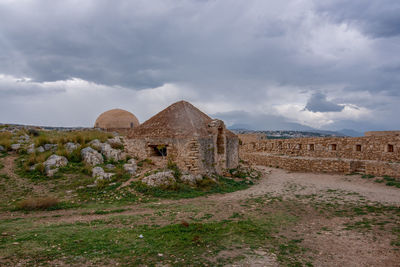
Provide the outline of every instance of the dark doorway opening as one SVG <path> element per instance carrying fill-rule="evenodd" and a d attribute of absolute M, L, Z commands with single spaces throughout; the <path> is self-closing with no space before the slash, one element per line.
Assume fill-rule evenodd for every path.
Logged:
<path fill-rule="evenodd" d="M 151 155 L 149 156 L 163 157 L 167 156 L 167 145 L 151 145 L 149 146 L 151 149 L 150 151 Z"/>
<path fill-rule="evenodd" d="M 394 145 L 388 144 L 387 148 L 387 152 L 394 152 Z"/>

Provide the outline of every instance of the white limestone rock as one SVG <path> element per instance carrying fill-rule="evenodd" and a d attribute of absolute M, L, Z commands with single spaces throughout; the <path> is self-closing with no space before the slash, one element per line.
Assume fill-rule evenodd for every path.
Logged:
<path fill-rule="evenodd" d="M 107 143 L 111 145 L 123 145 L 123 142 L 122 142 L 120 137 L 116 136 L 116 137 L 111 138 L 107 140 Z"/>
<path fill-rule="evenodd" d="M 102 167 L 94 167 L 92 170 L 92 177 L 97 179 L 96 180 L 95 183 L 97 184 L 99 180 L 110 180 L 113 175 L 116 175 L 113 173 L 106 173 Z"/>
<path fill-rule="evenodd" d="M 113 149 L 110 145 L 111 144 L 104 143 L 102 144 L 101 145 L 101 153 L 109 160 L 119 161 L 125 159 L 126 157 L 125 153 L 121 150 L 117 149 Z"/>
<path fill-rule="evenodd" d="M 68 164 L 68 160 L 64 157 L 53 154 L 44 162 L 45 171 L 46 175 L 51 177 L 52 176 L 58 171 L 59 167 L 62 167 L 67 165 Z"/>
<path fill-rule="evenodd" d="M 21 148 L 21 144 L 12 144 L 11 147 L 12 150 L 15 151 L 19 150 Z"/>
<path fill-rule="evenodd" d="M 176 183 L 176 181 L 173 175 L 173 172 L 171 171 L 167 171 L 163 172 L 159 172 L 152 175 L 147 176 L 142 179 L 142 182 L 148 186 L 153 187 L 168 187 Z"/>
<path fill-rule="evenodd" d="M 89 143 L 90 146 L 97 150 L 101 150 L 101 145 L 102 143 L 97 139 L 95 139 L 90 142 Z"/>
<path fill-rule="evenodd" d="M 44 146 L 44 150 L 47 151 L 51 150 L 53 151 L 57 150 L 58 146 L 57 144 L 45 144 Z"/>
<path fill-rule="evenodd" d="M 102 155 L 91 147 L 87 147 L 81 150 L 81 155 L 83 159 L 84 162 L 93 166 L 97 165 L 98 164 L 102 164 L 104 161 Z"/>
<path fill-rule="evenodd" d="M 28 147 L 27 152 L 28 154 L 32 154 L 35 153 L 35 145 L 34 144 L 30 144 Z"/>
<path fill-rule="evenodd" d="M 134 175 L 136 174 L 137 166 L 137 165 L 134 159 L 129 159 L 127 163 L 123 165 L 124 170 L 130 174 L 130 175 Z"/>
<path fill-rule="evenodd" d="M 42 153 L 46 150 L 42 147 L 44 146 L 39 146 L 36 150 L 37 152 Z"/>

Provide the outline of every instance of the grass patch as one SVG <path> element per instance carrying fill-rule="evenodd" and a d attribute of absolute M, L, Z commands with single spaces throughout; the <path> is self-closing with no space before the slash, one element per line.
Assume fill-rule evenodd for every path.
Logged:
<path fill-rule="evenodd" d="M 36 264 L 59 258 L 66 258 L 73 259 L 78 257 L 90 260 L 103 259 L 112 259 L 118 262 L 128 263 L 132 266 L 145 265 L 153 266 L 157 264 L 170 264 L 174 266 L 184 266 L 215 265 L 215 259 L 219 264 L 231 260 L 227 258 L 218 258 L 218 252 L 234 247 L 265 247 L 278 254 L 280 262 L 287 265 L 298 261 L 297 256 L 301 253 L 300 242 L 286 242 L 271 236 L 277 229 L 294 221 L 292 217 L 281 214 L 275 214 L 260 220 L 223 221 L 217 222 L 182 224 L 174 224 L 161 227 L 157 226 L 137 225 L 133 228 L 121 226 L 113 226 L 102 220 L 93 221 L 89 223 L 80 223 L 29 227 L 15 227 L 23 222 L 17 221 L 0 226 L 0 230 L 6 232 L 14 228 L 15 237 L 2 239 L 0 245 L 5 256 L 23 259 L 29 259 Z"/>
<path fill-rule="evenodd" d="M 221 193 L 228 193 L 249 188 L 253 183 L 253 182 L 245 180 L 237 181 L 220 176 L 217 183 L 208 178 L 202 180 L 198 186 L 194 188 L 182 183 L 176 183 L 173 187 L 167 188 L 154 187 L 150 187 L 146 185 L 141 182 L 132 182 L 130 186 L 132 188 L 138 192 L 155 197 L 174 199 L 189 198 L 193 198 L 210 194 Z"/>

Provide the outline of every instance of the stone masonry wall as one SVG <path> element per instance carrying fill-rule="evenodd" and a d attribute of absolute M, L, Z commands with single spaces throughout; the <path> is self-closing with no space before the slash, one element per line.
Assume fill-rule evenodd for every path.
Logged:
<path fill-rule="evenodd" d="M 281 139 L 261 140 L 257 142 L 242 142 L 241 150 L 247 152 L 267 152 L 272 154 L 298 156 L 302 156 L 324 158 L 340 158 L 364 160 L 370 160 L 387 161 L 400 162 L 400 136 L 369 136 L 367 137 L 330 137 L 308 138 Z"/>
<path fill-rule="evenodd" d="M 282 139 L 262 140 L 246 142 L 246 138 L 240 147 L 240 158 L 251 163 L 287 169 L 293 171 L 323 172 L 346 173 L 356 172 L 380 176 L 386 175 L 394 177 L 400 177 L 400 137 L 392 135 L 387 136 L 369 136 L 353 138 L 349 137 L 333 137 Z"/>

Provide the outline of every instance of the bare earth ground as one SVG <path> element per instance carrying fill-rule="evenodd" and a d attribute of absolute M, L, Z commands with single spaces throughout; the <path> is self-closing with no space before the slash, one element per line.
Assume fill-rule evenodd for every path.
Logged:
<path fill-rule="evenodd" d="M 304 214 L 296 225 L 278 234 L 302 239 L 302 245 L 309 250 L 305 253 L 305 257 L 310 257 L 313 266 L 400 266 L 400 249 L 390 244 L 394 237 L 392 233 L 379 229 L 372 225 L 372 230 L 345 229 L 346 224 L 354 222 L 354 218 L 344 216 L 338 217 L 329 215 L 322 209 L 317 212 L 315 208 L 321 203 L 334 203 L 344 204 L 349 203 L 400 206 L 400 189 L 373 182 L 367 179 L 361 179 L 359 175 L 350 176 L 326 174 L 298 173 L 293 173 L 280 169 L 256 166 L 263 174 L 259 183 L 245 190 L 224 194 L 218 194 L 190 199 L 172 200 L 161 200 L 155 203 L 142 203 L 124 206 L 125 210 L 117 215 L 138 216 L 136 224 L 154 224 L 165 225 L 187 221 L 202 217 L 208 214 L 212 214 L 211 220 L 217 221 L 230 218 L 234 214 L 256 216 L 260 213 L 267 213 L 275 210 L 274 199 L 290 200 L 295 199 L 300 204 L 285 206 L 294 214 Z M 5 211 L 0 213 L 0 220 L 15 218 L 32 218 L 35 224 L 52 224 L 82 222 L 88 222 L 100 219 L 112 219 L 116 214 L 95 214 L 77 209 L 51 211 L 40 211 L 26 214 L 13 211 Z M 264 249 L 254 250 L 252 254 L 229 266 L 279 266 L 276 256 Z M 16 179 L 18 186 L 26 187 L 34 191 L 46 191 L 42 187 L 31 184 L 14 174 L 14 157 L 7 157 L 1 160 L 5 167 L 0 171 Z M 236 252 L 234 250 L 220 252 L 226 257 L 234 257 Z M 49 265 L 63 265 L 62 262 L 54 261 Z M 154 218 L 159 212 L 163 213 L 159 216 Z"/>

